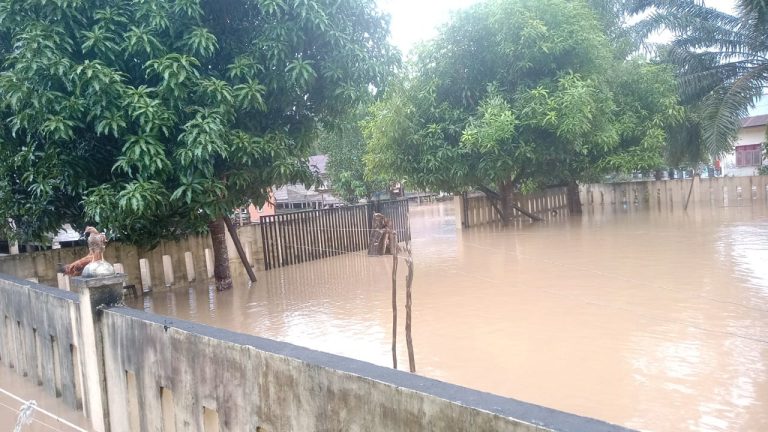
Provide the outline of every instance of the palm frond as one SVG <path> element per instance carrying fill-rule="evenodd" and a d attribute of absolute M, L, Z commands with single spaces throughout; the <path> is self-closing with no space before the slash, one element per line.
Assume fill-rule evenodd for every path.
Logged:
<path fill-rule="evenodd" d="M 754 105 L 754 101 L 761 95 L 764 88 L 768 83 L 768 64 L 756 67 L 738 77 L 736 80 L 727 83 L 717 88 L 703 99 L 702 104 L 704 111 L 704 121 L 702 131 L 702 137 L 704 145 L 711 154 L 721 154 L 730 150 L 737 131 L 740 127 L 742 118 L 746 117 L 749 109 Z"/>
<path fill-rule="evenodd" d="M 768 25 L 768 1 L 764 0 L 738 0 L 737 4 L 737 8 L 739 15 L 746 18 L 746 20 L 752 27 L 765 29 Z"/>

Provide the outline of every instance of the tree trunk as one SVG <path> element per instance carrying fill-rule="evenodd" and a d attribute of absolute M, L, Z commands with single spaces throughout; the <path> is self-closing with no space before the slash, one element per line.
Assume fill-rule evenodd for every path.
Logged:
<path fill-rule="evenodd" d="M 211 237 L 214 257 L 214 273 L 217 290 L 221 291 L 231 289 L 233 285 L 232 279 L 229 267 L 229 263 L 226 239 L 226 230 L 223 218 L 219 218 L 209 223 L 208 225 Z"/>
<path fill-rule="evenodd" d="M 511 181 L 504 181 L 500 182 L 498 186 L 500 198 L 500 205 L 501 217 L 503 225 L 507 225 L 509 222 L 511 214 L 511 209 L 512 199 L 511 195 L 513 188 Z"/>
<path fill-rule="evenodd" d="M 232 223 L 230 219 L 225 217 L 221 219 L 225 222 L 226 227 L 229 232 L 236 250 L 247 273 L 251 282 L 256 282 L 257 280 L 252 268 L 250 262 L 248 262 L 247 256 L 243 248 L 236 230 Z"/>
<path fill-rule="evenodd" d="M 504 213 L 501 208 L 497 204 L 497 202 L 501 201 L 501 195 L 498 193 L 485 186 L 479 185 L 478 189 L 483 192 L 490 201 L 493 208 L 499 216 L 502 221 L 504 220 Z M 522 214 L 528 217 L 535 222 L 543 221 L 542 218 L 531 213 L 519 206 L 514 201 L 514 197 L 511 192 L 508 196 L 507 204 L 511 209 L 515 209 Z M 514 183 L 510 181 L 510 191 L 514 191 L 513 187 Z M 508 210 L 506 214 L 508 215 L 507 220 L 509 220 L 510 211 Z M 466 205 L 464 207 L 466 210 Z"/>
<path fill-rule="evenodd" d="M 570 181 L 567 186 L 567 199 L 568 209 L 571 214 L 582 214 L 582 204 L 580 200 L 579 187 L 578 183 L 575 181 Z"/>

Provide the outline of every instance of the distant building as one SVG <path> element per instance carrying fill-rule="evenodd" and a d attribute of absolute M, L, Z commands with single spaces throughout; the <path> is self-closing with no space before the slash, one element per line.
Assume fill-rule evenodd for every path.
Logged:
<path fill-rule="evenodd" d="M 274 194 L 270 192 L 270 198 L 264 202 L 261 206 L 257 206 L 252 204 L 247 208 L 248 216 L 253 223 L 259 222 L 260 218 L 264 216 L 270 216 L 275 214 L 275 207 L 274 203 L 275 201 Z"/>
<path fill-rule="evenodd" d="M 724 157 L 722 163 L 723 175 L 728 176 L 752 176 L 758 174 L 758 170 L 762 165 L 766 165 L 768 161 L 764 157 L 764 144 L 766 140 L 766 128 L 768 124 L 768 114 L 763 114 L 749 117 L 742 119 L 742 126 L 738 133 L 737 141 L 734 146 L 734 151 Z"/>
<path fill-rule="evenodd" d="M 277 212 L 283 212 L 296 211 L 308 209 L 320 209 L 340 206 L 344 202 L 332 194 L 331 184 L 326 171 L 327 159 L 327 155 L 317 155 L 309 157 L 309 167 L 319 181 L 319 185 L 313 185 L 308 188 L 301 184 L 286 185 L 279 188 L 274 191 L 274 200 Z"/>

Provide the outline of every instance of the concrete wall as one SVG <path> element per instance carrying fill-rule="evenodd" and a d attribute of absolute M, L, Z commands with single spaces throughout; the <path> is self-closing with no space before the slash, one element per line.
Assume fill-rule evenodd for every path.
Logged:
<path fill-rule="evenodd" d="M 103 427 L 96 416 L 90 416 L 95 431 L 264 431 L 509 431 L 620 432 L 628 429 L 598 421 L 445 383 L 343 357 L 323 353 L 285 343 L 232 332 L 121 307 L 94 309 L 87 294 L 75 299 L 74 294 L 0 275 L 0 312 L 4 317 L 0 353 L 4 367 L 13 367 L 34 385 L 40 383 L 74 408 L 96 406 L 104 393 L 108 415 Z M 57 340 L 58 354 L 48 347 L 31 353 L 36 340 L 50 340 L 51 335 Z M 71 345 L 100 358 L 72 356 Z M 97 365 L 98 374 L 81 365 Z M 81 370 L 86 370 L 86 385 L 82 385 Z M 95 346 L 77 346 L 87 340 Z M 98 281 L 87 280 L 94 288 Z M 88 315 L 94 310 L 93 320 Z"/>
<path fill-rule="evenodd" d="M 646 208 L 670 210 L 682 209 L 693 184 L 689 206 L 696 208 L 765 205 L 768 201 L 768 176 L 752 176 L 750 177 L 724 177 L 683 179 L 659 181 L 631 182 L 600 184 L 587 184 L 580 187 L 581 202 L 585 206 L 616 205 L 628 208 Z"/>
<path fill-rule="evenodd" d="M 114 242 L 108 244 L 105 253 L 105 259 L 111 263 L 119 263 L 123 265 L 124 271 L 128 276 L 128 283 L 147 290 L 165 287 L 165 275 L 168 262 L 164 263 L 163 256 L 169 256 L 171 266 L 167 273 L 173 274 L 174 284 L 188 282 L 186 270 L 185 253 L 191 252 L 196 279 L 207 279 L 207 269 L 204 250 L 212 248 L 210 236 L 205 236 L 191 236 L 175 241 L 162 241 L 158 247 L 150 251 L 143 250 L 134 246 Z M 75 247 L 50 250 L 14 255 L 0 256 L 0 273 L 10 274 L 22 279 L 34 279 L 41 283 L 58 286 L 57 270 L 58 264 L 68 264 L 88 254 L 87 247 Z M 251 256 L 252 263 L 256 269 L 264 269 L 263 254 L 259 225 L 247 225 L 238 228 L 238 234 L 246 252 Z M 239 259 L 231 239 L 227 236 L 230 262 L 240 266 Z M 148 281 L 142 282 L 139 261 L 146 258 L 150 277 Z"/>
<path fill-rule="evenodd" d="M 181 321 L 172 320 L 140 311 L 117 308 L 104 313 L 103 324 L 106 364 L 110 365 L 107 378 L 112 430 L 160 430 L 165 422 L 175 424 L 176 430 L 207 431 L 203 412 L 216 413 L 220 431 L 512 431 L 521 432 L 554 430 L 563 431 L 617 431 L 625 429 L 604 423 L 513 400 L 475 391 L 351 359 L 318 352 L 288 344 Z M 163 393 L 172 395 L 172 402 L 163 404 Z"/>
<path fill-rule="evenodd" d="M 460 229 L 494 222 L 501 220 L 492 206 L 490 200 L 483 194 L 478 192 L 463 196 L 455 196 L 454 200 L 456 207 L 457 225 Z M 516 204 L 527 211 L 541 217 L 548 217 L 554 209 L 559 213 L 564 213 L 567 208 L 567 199 L 566 188 L 551 188 L 536 193 L 514 196 Z M 518 210 L 512 210 L 512 218 L 517 221 L 528 220 Z"/>
<path fill-rule="evenodd" d="M 76 294 L 17 279 L 4 275 L 0 275 L 0 362 L 4 367 L 11 368 L 18 374 L 27 378 L 31 385 L 42 386 L 46 392 L 52 396 L 61 398 L 66 405 L 73 409 L 83 409 L 83 383 L 80 357 L 82 352 L 79 318 L 79 302 Z"/>

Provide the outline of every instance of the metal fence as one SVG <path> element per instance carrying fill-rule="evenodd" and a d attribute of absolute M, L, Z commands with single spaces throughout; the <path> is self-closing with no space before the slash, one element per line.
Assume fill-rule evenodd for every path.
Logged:
<path fill-rule="evenodd" d="M 409 241 L 411 237 L 408 215 L 408 200 L 397 200 L 395 201 L 379 201 L 358 205 L 326 209 L 305 211 L 264 216 L 260 219 L 265 268 L 267 270 L 367 249 L 370 231 L 372 227 L 373 214 L 377 212 L 391 220 L 400 241 Z"/>

